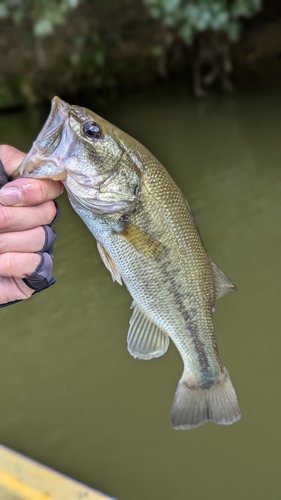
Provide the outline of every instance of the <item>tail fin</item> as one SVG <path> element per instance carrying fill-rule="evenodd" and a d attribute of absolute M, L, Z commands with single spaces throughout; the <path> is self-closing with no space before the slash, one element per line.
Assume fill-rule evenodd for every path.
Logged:
<path fill-rule="evenodd" d="M 190 378 L 185 371 L 179 382 L 176 392 L 173 404 L 171 417 L 172 425 L 175 429 L 190 429 L 198 426 L 208 421 L 212 421 L 218 424 L 229 425 L 239 420 L 241 416 L 238 402 L 236 394 L 226 368 L 224 368 L 224 372 L 219 380 L 215 381 L 209 388 L 202 388 L 198 385 L 188 386 Z"/>

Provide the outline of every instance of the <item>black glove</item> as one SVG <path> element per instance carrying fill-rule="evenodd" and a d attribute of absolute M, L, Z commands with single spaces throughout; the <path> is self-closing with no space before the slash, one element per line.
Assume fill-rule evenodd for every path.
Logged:
<path fill-rule="evenodd" d="M 53 253 L 54 243 L 57 236 L 55 231 L 50 228 L 57 220 L 60 213 L 60 209 L 58 203 L 54 201 L 57 210 L 56 215 L 52 222 L 48 225 L 42 226 L 45 232 L 45 242 L 43 248 L 38 253 L 41 257 L 41 261 L 33 273 L 23 280 L 25 284 L 35 291 L 37 293 L 49 287 L 55 283 L 55 279 L 52 275 L 53 259 Z M 5 170 L 3 164 L 0 159 L 0 189 L 7 183 L 12 180 Z M 21 301 L 22 300 L 16 300 L 4 304 L 0 304 L 0 308 L 8 306 Z"/>

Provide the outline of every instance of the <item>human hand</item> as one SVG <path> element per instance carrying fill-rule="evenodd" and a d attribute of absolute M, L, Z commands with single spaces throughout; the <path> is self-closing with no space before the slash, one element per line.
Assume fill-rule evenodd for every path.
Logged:
<path fill-rule="evenodd" d="M 54 233 L 49 226 L 55 219 L 57 212 L 57 208 L 53 200 L 62 193 L 63 187 L 61 183 L 47 180 L 21 179 L 10 182 L 0 189 L 0 305 L 28 298 L 36 291 L 47 287 L 54 283 L 52 276 L 52 249 L 54 238 Z M 9 145 L 0 145 L 0 158 L 7 174 L 11 175 L 24 158 L 25 154 Z M 34 274 L 35 270 L 40 271 L 42 266 L 42 273 Z"/>

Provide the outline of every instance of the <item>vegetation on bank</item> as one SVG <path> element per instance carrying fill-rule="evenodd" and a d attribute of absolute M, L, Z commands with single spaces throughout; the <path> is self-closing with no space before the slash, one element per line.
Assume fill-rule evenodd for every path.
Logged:
<path fill-rule="evenodd" d="M 193 90 L 198 97 L 205 95 L 207 87 L 217 81 L 224 90 L 233 91 L 231 75 L 233 69 L 232 44 L 238 41 L 246 30 L 245 23 L 262 9 L 262 0 L 0 0 L 0 52 L 2 72 L 0 76 L 0 107 L 4 108 L 26 103 L 33 104 L 52 97 L 54 93 L 73 95 L 79 92 L 114 92 L 117 87 L 146 83 L 160 77 L 165 78 L 170 75 L 181 74 L 193 81 Z"/>

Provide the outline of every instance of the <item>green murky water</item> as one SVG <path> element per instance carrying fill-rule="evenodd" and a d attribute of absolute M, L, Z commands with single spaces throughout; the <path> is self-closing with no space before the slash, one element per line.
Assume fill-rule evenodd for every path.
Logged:
<path fill-rule="evenodd" d="M 56 286 L 26 302 L 1 311 L 0 360 L 0 442 L 122 500 L 196 500 L 279 499 L 281 494 L 280 451 L 281 392 L 280 367 L 281 338 L 280 319 L 281 274 L 280 255 L 281 231 L 281 177 L 280 118 L 281 96 L 258 93 L 226 98 L 214 97 L 205 102 L 193 101 L 182 88 L 174 86 L 127 98 L 103 111 L 104 116 L 139 139 L 162 161 L 183 191 L 194 211 L 206 246 L 212 258 L 235 282 L 240 292 L 219 300 L 214 318 L 221 356 L 229 371 L 238 393 L 243 414 L 240 422 L 228 428 L 209 424 L 192 431 L 173 431 L 169 422 L 170 407 L 182 368 L 180 357 L 172 345 L 165 357 L 148 362 L 134 360 L 126 351 L 126 342 L 131 300 L 125 288 L 113 283 L 97 252 L 94 239 L 70 207 L 66 198 L 61 198 L 62 215 L 56 227 L 58 234 L 55 256 Z M 48 111 L 0 115 L 0 139 L 27 151 Z"/>

